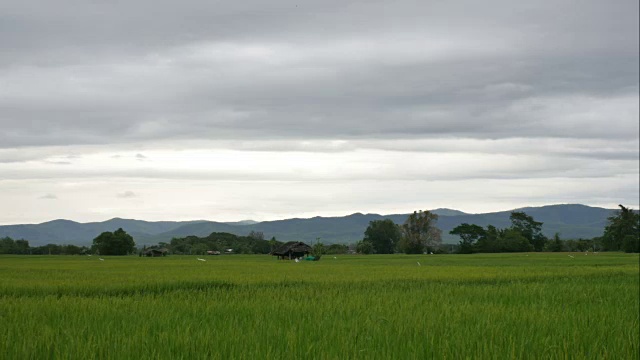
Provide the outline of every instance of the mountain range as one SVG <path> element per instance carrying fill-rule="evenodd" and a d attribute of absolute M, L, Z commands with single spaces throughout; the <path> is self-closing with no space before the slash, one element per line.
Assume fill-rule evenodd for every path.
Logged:
<path fill-rule="evenodd" d="M 122 228 L 133 236 L 138 245 L 149 245 L 161 242 L 169 242 L 173 237 L 198 236 L 206 236 L 214 232 L 226 232 L 238 235 L 248 235 L 251 231 L 262 232 L 266 239 L 273 237 L 281 241 L 297 240 L 310 242 L 318 239 L 325 243 L 351 243 L 361 240 L 364 232 L 370 221 L 388 219 L 402 225 L 409 214 L 398 214 L 384 215 L 356 213 L 340 217 L 295 218 L 282 220 L 258 222 L 247 220 L 229 223 L 203 220 L 187 221 L 165 221 L 153 222 L 138 220 L 116 218 L 101 222 L 80 223 L 68 220 L 55 220 L 38 224 L 6 225 L 0 227 L 0 238 L 8 236 L 14 239 L 28 239 L 31 246 L 40 246 L 50 243 L 61 244 L 90 245 L 93 239 L 103 232 Z M 442 231 L 443 243 L 457 243 L 459 239 L 449 234 L 450 230 L 463 223 L 476 224 L 481 226 L 492 225 L 502 229 L 510 226 L 509 216 L 512 211 L 523 211 L 538 221 L 543 222 L 543 232 L 550 237 L 557 233 L 564 239 L 591 238 L 602 235 L 608 217 L 615 213 L 617 209 L 609 209 L 576 204 L 537 206 L 504 211 L 478 214 L 472 214 L 450 209 L 436 209 L 431 211 L 439 216 L 437 225 Z"/>

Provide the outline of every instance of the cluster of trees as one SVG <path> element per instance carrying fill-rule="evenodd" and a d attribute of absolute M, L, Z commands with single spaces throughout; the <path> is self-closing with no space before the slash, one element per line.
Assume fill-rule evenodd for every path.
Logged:
<path fill-rule="evenodd" d="M 325 254 L 329 254 L 333 255 L 338 254 L 344 254 L 348 253 L 350 249 L 348 245 L 340 244 L 334 244 L 326 245 L 318 241 L 312 246 L 312 255 L 317 256 Z"/>
<path fill-rule="evenodd" d="M 532 217 L 523 212 L 513 211 L 510 216 L 511 227 L 504 229 L 499 229 L 492 225 L 488 225 L 486 229 L 477 225 L 464 223 L 451 230 L 449 234 L 458 235 L 461 239 L 459 246 L 459 253 L 470 253 L 481 252 L 485 253 L 514 252 L 543 251 L 546 243 L 547 239 L 542 233 L 542 222 L 535 221 Z"/>
<path fill-rule="evenodd" d="M 430 212 L 419 210 L 410 215 L 402 225 L 397 225 L 390 219 L 371 221 L 364 234 L 364 239 L 356 244 L 356 250 L 358 253 L 369 254 L 375 253 L 380 254 L 388 254 L 396 252 L 400 252 L 410 254 L 420 254 L 426 252 L 431 252 L 438 251 L 441 244 L 441 230 L 437 228 L 436 224 L 438 216 Z"/>
<path fill-rule="evenodd" d="M 48 244 L 46 245 L 35 247 L 31 247 L 28 241 L 23 239 L 15 240 L 9 237 L 0 238 L 0 254 L 35 255 L 43 255 L 47 254 L 56 255 L 78 255 L 87 253 L 91 250 L 84 246 Z"/>
<path fill-rule="evenodd" d="M 121 228 L 113 232 L 104 232 L 93 240 L 93 245 L 89 248 L 84 246 L 49 244 L 37 247 L 30 247 L 28 240 L 14 240 L 9 237 L 0 239 L 0 254 L 12 254 L 51 255 L 77 255 L 93 253 L 104 255 L 123 255 L 135 253 L 135 243 L 132 237 Z"/>
<path fill-rule="evenodd" d="M 603 236 L 589 240 L 561 240 L 559 234 L 555 234 L 554 239 L 549 239 L 542 234 L 542 222 L 538 222 L 524 212 L 512 212 L 510 218 L 512 226 L 505 229 L 498 229 L 490 224 L 485 228 L 474 224 L 463 223 L 452 230 L 449 234 L 458 235 L 461 240 L 458 246 L 458 253 L 468 253 L 483 252 L 487 253 L 504 252 L 549 251 L 582 251 L 598 249 L 605 251 L 611 251 L 640 252 L 640 214 L 620 205 L 621 210 L 609 218 Z"/>
<path fill-rule="evenodd" d="M 0 238 L 0 254 L 30 254 L 31 249 L 27 240 L 14 240 L 9 237 Z"/>
<path fill-rule="evenodd" d="M 104 232 L 94 239 L 92 249 L 93 252 L 101 255 L 125 255 L 134 253 L 136 249 L 133 237 L 125 232 L 122 228 L 120 228 L 113 232 Z"/>
<path fill-rule="evenodd" d="M 640 252 L 640 213 L 620 205 L 620 211 L 608 218 L 608 223 L 602 237 L 591 239 L 579 239 L 561 240 L 559 233 L 549 240 L 542 232 L 543 224 L 524 212 L 515 211 L 510 214 L 511 227 L 499 229 L 492 225 L 484 227 L 474 224 L 463 223 L 451 230 L 450 234 L 459 236 L 461 240 L 456 247 L 458 253 L 485 253 L 547 251 L 584 251 L 596 249 L 606 251 Z M 397 225 L 390 219 L 371 221 L 365 231 L 363 240 L 356 243 L 356 252 L 366 254 L 386 254 L 398 252 L 412 254 L 441 251 L 441 232 L 436 225 L 438 216 L 427 211 L 417 211 L 410 215 L 402 225 Z"/>
<path fill-rule="evenodd" d="M 189 236 L 182 238 L 173 238 L 168 244 L 160 242 L 160 246 L 167 247 L 173 254 L 185 254 L 204 255 L 208 251 L 219 251 L 223 252 L 226 249 L 233 249 L 234 253 L 247 254 L 268 254 L 276 247 L 282 245 L 282 242 L 278 241 L 274 237 L 270 240 L 265 240 L 262 232 L 256 232 L 252 231 L 248 236 L 239 236 L 228 233 L 213 233 L 206 237 Z"/>

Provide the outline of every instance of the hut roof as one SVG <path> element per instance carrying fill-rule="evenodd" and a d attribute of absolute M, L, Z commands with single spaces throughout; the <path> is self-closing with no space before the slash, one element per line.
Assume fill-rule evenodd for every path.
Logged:
<path fill-rule="evenodd" d="M 271 255 L 275 255 L 282 256 L 288 255 L 290 253 L 306 253 L 312 251 L 312 248 L 308 245 L 302 242 L 296 241 L 291 241 L 284 244 L 271 252 Z"/>

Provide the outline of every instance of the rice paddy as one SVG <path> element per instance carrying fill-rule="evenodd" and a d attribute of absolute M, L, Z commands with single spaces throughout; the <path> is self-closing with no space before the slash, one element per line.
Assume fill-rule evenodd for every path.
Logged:
<path fill-rule="evenodd" d="M 196 256 L 171 256 L 163 258 L 107 257 L 101 262 L 97 257 L 59 256 L 0 256 L 0 358 L 13 359 L 162 359 L 430 359 L 490 358 L 495 359 L 637 359 L 639 355 L 639 259 L 637 254 L 606 253 L 588 254 L 532 253 L 528 254 L 438 255 L 325 256 L 320 262 L 278 261 L 268 256 L 210 256 L 199 262 Z"/>

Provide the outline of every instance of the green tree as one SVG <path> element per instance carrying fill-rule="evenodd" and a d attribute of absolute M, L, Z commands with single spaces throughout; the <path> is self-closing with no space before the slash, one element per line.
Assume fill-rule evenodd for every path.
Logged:
<path fill-rule="evenodd" d="M 453 235 L 458 235 L 461 239 L 459 246 L 459 253 L 467 254 L 474 252 L 474 246 L 475 242 L 485 237 L 486 237 L 486 231 L 480 226 L 473 224 L 463 223 L 449 232 Z"/>
<path fill-rule="evenodd" d="M 324 244 L 318 241 L 313 245 L 312 249 L 312 253 L 311 254 L 315 257 L 319 257 L 325 254 L 326 250 Z"/>
<path fill-rule="evenodd" d="M 362 240 L 364 241 L 359 241 L 356 245 L 356 249 L 357 253 L 364 254 L 372 254 L 374 250 L 373 246 L 370 241 L 366 241 Z"/>
<path fill-rule="evenodd" d="M 532 217 L 523 212 L 513 211 L 510 216 L 510 219 L 512 223 L 512 229 L 518 230 L 530 243 L 535 251 L 542 251 L 547 239 L 542 233 L 542 227 L 543 223 L 535 221 Z"/>
<path fill-rule="evenodd" d="M 629 252 L 638 252 L 638 246 L 636 245 L 640 236 L 640 214 L 619 204 L 620 210 L 608 218 L 608 222 L 605 228 L 604 234 L 602 238 L 602 244 L 605 250 L 614 250 L 612 251 L 623 250 Z"/>
<path fill-rule="evenodd" d="M 485 231 L 485 236 L 478 239 L 475 247 L 478 252 L 485 253 L 490 253 L 499 252 L 499 243 L 500 231 L 496 227 L 492 225 L 488 225 Z"/>
<path fill-rule="evenodd" d="M 379 220 L 371 221 L 365 231 L 363 241 L 367 241 L 372 244 L 374 252 L 380 254 L 389 254 L 393 253 L 402 236 L 399 226 L 389 219 Z"/>
<path fill-rule="evenodd" d="M 419 210 L 410 215 L 401 227 L 402 236 L 399 247 L 402 252 L 409 254 L 417 254 L 422 253 L 428 250 L 432 250 L 441 244 L 441 230 L 436 227 L 436 223 L 438 218 L 437 214 L 430 213 L 429 211 L 425 211 Z"/>
<path fill-rule="evenodd" d="M 30 246 L 28 241 L 23 239 L 19 239 L 21 240 L 15 240 L 15 254 L 29 254 L 30 252 Z"/>
<path fill-rule="evenodd" d="M 134 239 L 121 228 L 112 233 L 110 232 L 104 232 L 93 240 L 93 247 L 102 255 L 125 255 L 135 251 L 135 244 Z"/>
<path fill-rule="evenodd" d="M 560 237 L 559 233 L 555 233 L 554 238 L 554 239 L 548 242 L 547 243 L 545 247 L 546 251 L 556 252 L 560 252 L 564 250 L 564 245 Z"/>
<path fill-rule="evenodd" d="M 499 245 L 498 248 L 498 252 L 525 252 L 532 251 L 534 248 L 527 238 L 518 230 L 513 228 L 503 229 L 505 230 L 500 231 L 500 236 L 498 241 Z"/>

